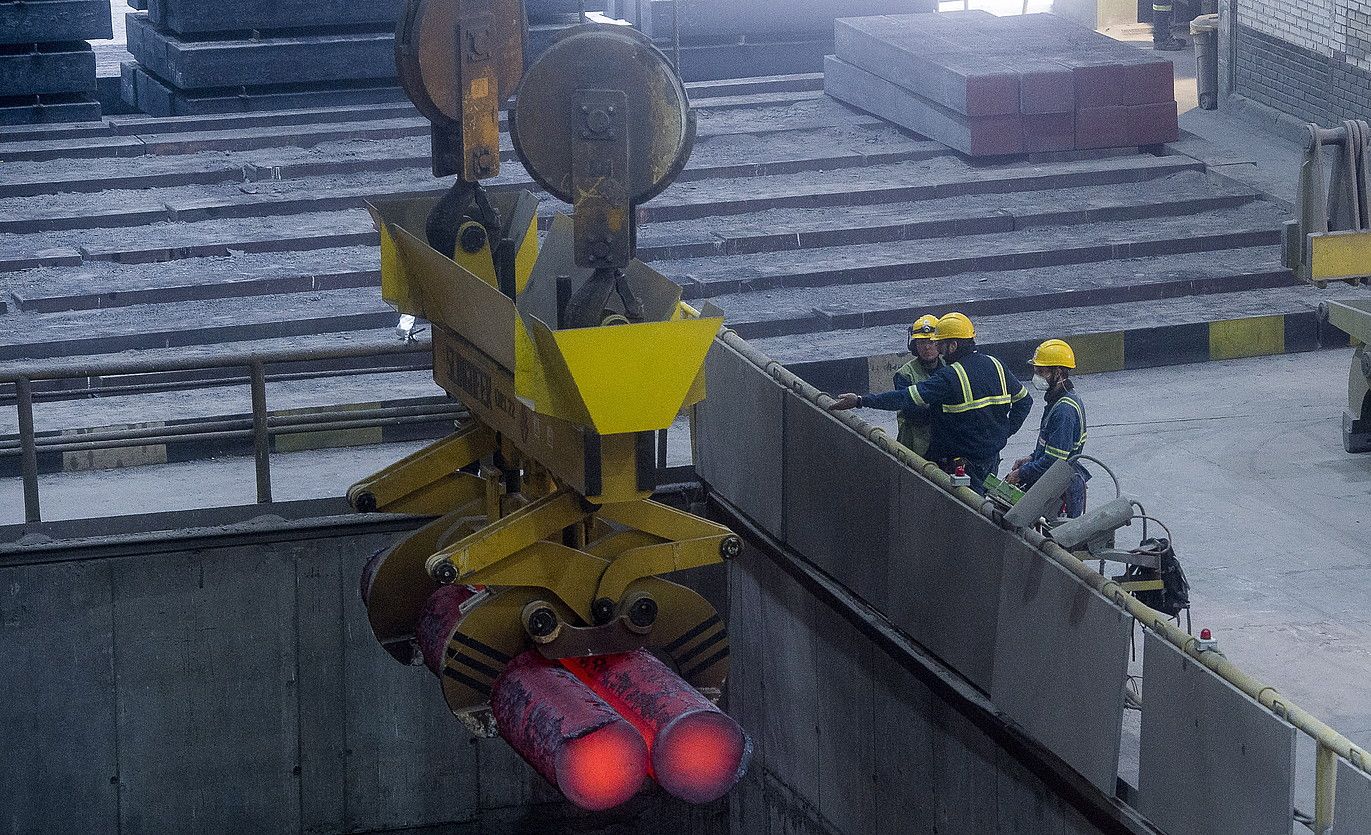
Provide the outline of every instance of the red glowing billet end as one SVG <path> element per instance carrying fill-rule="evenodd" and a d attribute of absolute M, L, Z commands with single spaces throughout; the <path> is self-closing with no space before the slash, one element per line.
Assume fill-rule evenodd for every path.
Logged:
<path fill-rule="evenodd" d="M 647 777 L 647 747 L 641 734 L 567 669 L 545 659 L 534 651 L 527 651 L 510 662 L 492 686 L 491 707 L 500 735 L 540 774 L 559 789 L 574 805 L 594 812 L 616 807 L 636 795 Z"/>
<path fill-rule="evenodd" d="M 649 651 L 639 650 L 619 655 L 564 660 L 564 664 L 618 712 L 631 721 L 647 741 L 650 752 L 653 778 L 671 795 L 691 803 L 708 803 L 726 794 L 745 774 L 751 753 L 751 743 L 742 728 Z"/>

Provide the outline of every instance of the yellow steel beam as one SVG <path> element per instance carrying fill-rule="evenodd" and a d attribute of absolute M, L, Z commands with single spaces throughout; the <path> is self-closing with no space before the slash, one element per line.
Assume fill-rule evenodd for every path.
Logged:
<path fill-rule="evenodd" d="M 433 555 L 449 562 L 456 568 L 458 580 L 465 582 L 466 577 L 513 555 L 544 539 L 586 519 L 592 513 L 573 490 L 562 490 L 538 500 L 486 526 Z"/>
<path fill-rule="evenodd" d="M 467 479 L 456 477 L 461 469 L 495 450 L 495 433 L 480 423 L 472 423 L 450 436 L 435 442 L 386 467 L 351 486 L 347 494 L 349 502 L 358 510 L 371 511 L 418 513 L 443 513 L 481 494 L 479 480 L 469 487 Z M 463 500 L 469 489 L 478 490 L 476 494 Z"/>
<path fill-rule="evenodd" d="M 463 577 L 463 583 L 508 587 L 538 587 L 552 592 L 587 624 L 592 622 L 591 608 L 600 576 L 609 564 L 608 560 L 562 545 L 545 541 L 539 541 L 508 557 Z"/>
<path fill-rule="evenodd" d="M 650 500 L 603 506 L 598 513 L 600 517 L 664 541 L 628 549 L 615 557 L 600 579 L 596 597 L 619 601 L 628 585 L 637 579 L 720 562 L 726 549 L 740 548 L 740 542 L 728 528 Z"/>

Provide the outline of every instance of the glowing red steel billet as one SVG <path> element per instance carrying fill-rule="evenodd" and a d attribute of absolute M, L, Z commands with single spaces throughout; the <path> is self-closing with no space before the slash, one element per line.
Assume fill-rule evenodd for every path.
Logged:
<path fill-rule="evenodd" d="M 707 803 L 724 795 L 743 777 L 750 759 L 751 742 L 740 726 L 650 652 L 642 649 L 626 654 L 564 660 L 564 664 L 618 712 L 631 721 L 649 743 L 653 778 L 670 794 L 691 803 Z"/>
<path fill-rule="evenodd" d="M 533 651 L 527 651 L 510 662 L 492 686 L 491 707 L 500 734 L 516 752 L 578 807 L 594 811 L 605 810 L 626 802 L 642 787 L 647 775 L 647 748 L 641 733 L 567 669 Z"/>
<path fill-rule="evenodd" d="M 416 631 L 416 637 L 425 665 L 436 675 L 441 675 L 444 653 L 448 642 L 465 613 L 460 607 L 478 593 L 478 589 L 464 585 L 447 585 L 440 587 L 431 594 L 424 605 Z"/>

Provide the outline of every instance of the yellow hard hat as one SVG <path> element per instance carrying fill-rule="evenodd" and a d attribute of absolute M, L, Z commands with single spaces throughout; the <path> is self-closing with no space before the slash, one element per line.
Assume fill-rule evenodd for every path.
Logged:
<path fill-rule="evenodd" d="M 1062 367 L 1070 369 L 1075 369 L 1076 365 L 1073 349 L 1064 341 L 1059 339 L 1050 339 L 1040 344 L 1034 353 L 1031 364 L 1036 367 Z"/>
<path fill-rule="evenodd" d="M 933 339 L 938 322 L 938 318 L 931 315 L 924 315 L 917 320 L 909 327 L 909 339 Z"/>
<path fill-rule="evenodd" d="M 934 336 L 934 340 L 957 339 L 970 339 L 975 337 L 975 329 L 970 319 L 963 314 L 956 312 L 951 312 L 938 319 Z"/>

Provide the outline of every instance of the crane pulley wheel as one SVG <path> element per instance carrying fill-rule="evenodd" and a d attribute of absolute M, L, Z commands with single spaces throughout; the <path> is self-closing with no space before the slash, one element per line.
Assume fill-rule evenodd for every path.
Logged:
<path fill-rule="evenodd" d="M 461 123 L 464 101 L 472 98 L 471 82 L 481 83 L 478 78 L 463 78 L 462 65 L 472 68 L 489 61 L 489 72 L 482 70 L 480 77 L 495 79 L 497 101 L 504 103 L 517 87 L 523 71 L 523 44 L 526 27 L 523 0 L 407 0 L 396 33 L 396 65 L 401 84 L 420 112 L 435 123 Z"/>
<path fill-rule="evenodd" d="M 695 136 L 695 122 L 682 81 L 664 54 L 646 37 L 629 27 L 588 24 L 568 29 L 527 69 L 509 116 L 510 133 L 515 149 L 527 171 L 542 188 L 564 202 L 573 203 L 576 144 L 601 135 L 608 139 L 628 142 L 628 172 L 621 186 L 633 206 L 648 201 L 670 185 L 688 161 Z M 626 102 L 628 112 L 614 117 L 613 106 L 586 102 L 614 100 Z M 615 124 L 624 126 L 624 136 L 614 136 Z"/>

